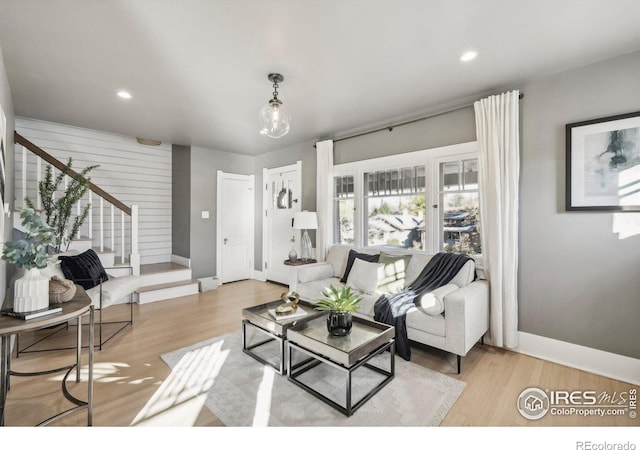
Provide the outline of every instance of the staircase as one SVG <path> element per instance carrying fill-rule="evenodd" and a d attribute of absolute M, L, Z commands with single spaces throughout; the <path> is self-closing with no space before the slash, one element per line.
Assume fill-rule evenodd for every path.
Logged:
<path fill-rule="evenodd" d="M 192 278 L 192 271 L 190 267 L 174 262 L 165 262 L 167 263 L 140 264 L 140 275 L 143 280 L 142 287 L 136 291 L 134 299 L 140 304 L 148 303 L 196 294 L 199 292 L 199 281 Z M 70 248 L 82 251 L 92 248 L 97 254 L 109 274 L 116 277 L 129 275 L 131 269 L 127 266 L 116 264 L 115 252 L 108 249 L 101 250 L 96 247 L 91 247 L 91 240 L 81 238 L 72 242 Z"/>
<path fill-rule="evenodd" d="M 77 215 L 81 212 L 83 205 L 91 204 L 90 211 L 87 220 L 68 248 L 83 251 L 91 248 L 97 253 L 103 265 L 111 276 L 140 275 L 143 280 L 143 285 L 135 294 L 135 299 L 142 304 L 199 293 L 199 281 L 193 279 L 190 267 L 174 262 L 147 264 L 141 264 L 138 249 L 138 205 L 127 206 L 94 184 L 90 182 L 87 198 L 80 200 L 76 206 Z M 54 178 L 57 170 L 62 172 L 67 166 L 15 131 L 16 154 L 16 170 L 17 174 L 16 191 L 17 206 L 26 206 L 24 199 L 27 195 L 40 207 L 40 200 L 38 185 L 42 179 L 46 164 L 52 168 Z M 75 178 L 79 175 L 73 171 L 68 171 L 65 178 L 65 187 L 69 178 Z M 21 229 L 19 214 L 14 214 L 14 228 Z"/>
<path fill-rule="evenodd" d="M 141 288 L 136 291 L 138 303 L 143 304 L 178 297 L 195 294 L 199 293 L 199 281 L 192 278 L 192 272 L 191 268 L 172 262 L 165 263 L 147 264 L 141 266 L 141 275 L 143 279 L 143 284 Z"/>

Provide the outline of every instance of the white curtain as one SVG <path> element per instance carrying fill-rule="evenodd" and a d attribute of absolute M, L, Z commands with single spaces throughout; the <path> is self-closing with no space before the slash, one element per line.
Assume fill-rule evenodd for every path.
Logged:
<path fill-rule="evenodd" d="M 477 137 L 479 148 L 479 164 L 481 232 L 484 269 L 490 284 L 491 299 L 490 336 L 493 345 L 511 348 L 518 346 L 518 307 L 517 294 L 519 174 L 519 92 L 517 90 L 479 100 L 474 103 Z"/>
<path fill-rule="evenodd" d="M 316 259 L 319 261 L 324 261 L 329 247 L 332 243 L 332 193 L 333 171 L 333 140 L 324 140 L 316 143 L 317 161 L 317 183 L 316 190 L 317 194 L 316 203 L 316 207 L 318 222 L 318 228 L 316 232 Z"/>

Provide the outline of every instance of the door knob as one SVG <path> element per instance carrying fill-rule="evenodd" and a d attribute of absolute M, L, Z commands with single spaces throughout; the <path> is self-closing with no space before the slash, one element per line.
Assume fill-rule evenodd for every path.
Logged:
<path fill-rule="evenodd" d="M 228 239 L 226 238 L 225 239 L 224 237 L 223 242 L 225 245 L 228 243 Z"/>

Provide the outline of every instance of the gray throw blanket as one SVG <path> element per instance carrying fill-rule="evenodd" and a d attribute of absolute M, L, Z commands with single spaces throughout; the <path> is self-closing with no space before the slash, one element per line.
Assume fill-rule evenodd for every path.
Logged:
<path fill-rule="evenodd" d="M 414 301 L 423 294 L 434 290 L 449 283 L 468 260 L 473 259 L 465 254 L 444 253 L 440 252 L 432 257 L 413 283 L 408 287 L 396 294 L 385 294 L 378 299 L 374 306 L 374 320 L 394 326 L 396 335 L 395 345 L 397 354 L 406 360 L 410 360 L 411 353 L 406 328 L 406 314 L 416 307 Z"/>

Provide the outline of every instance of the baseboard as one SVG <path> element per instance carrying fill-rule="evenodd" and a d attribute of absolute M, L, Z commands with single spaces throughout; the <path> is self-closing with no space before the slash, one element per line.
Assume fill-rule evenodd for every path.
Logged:
<path fill-rule="evenodd" d="M 252 279 L 265 282 L 266 281 L 266 277 L 263 271 L 254 270 L 253 273 Z"/>
<path fill-rule="evenodd" d="M 544 337 L 523 332 L 519 332 L 519 344 L 517 348 L 510 350 L 556 363 L 640 386 L 640 360 L 633 358 L 604 351 Z"/>
<path fill-rule="evenodd" d="M 187 258 L 180 256 L 172 254 L 171 257 L 171 262 L 184 266 L 191 268 L 190 262 L 191 262 L 190 258 Z"/>

